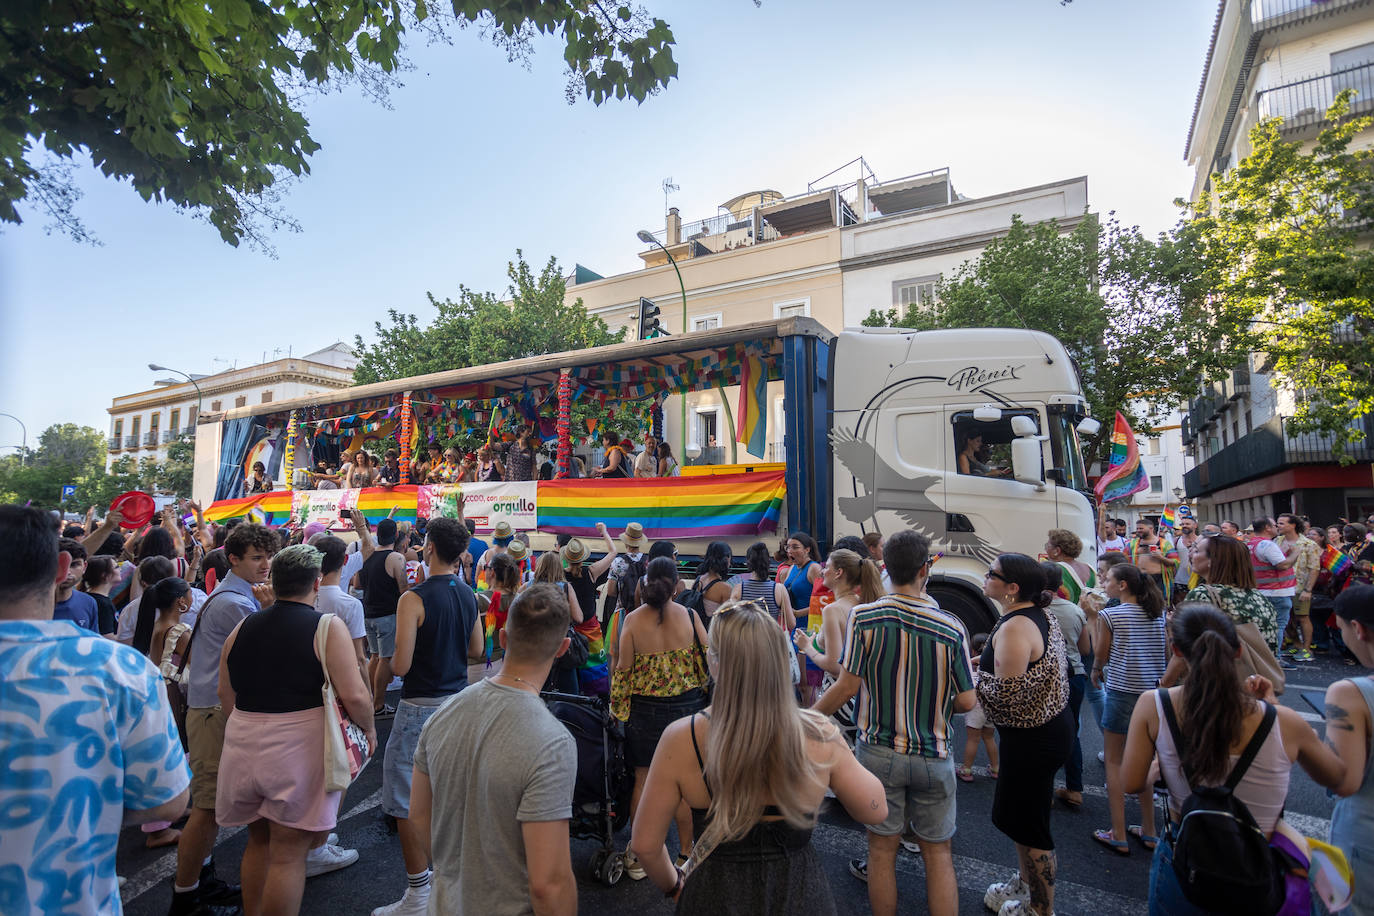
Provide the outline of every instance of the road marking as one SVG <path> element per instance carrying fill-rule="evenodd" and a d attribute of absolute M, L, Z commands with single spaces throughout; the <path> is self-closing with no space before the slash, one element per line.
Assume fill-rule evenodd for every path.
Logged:
<path fill-rule="evenodd" d="M 121 891 L 121 899 L 126 902 L 132 902 L 152 888 L 170 878 L 176 870 L 176 850 L 172 849 L 128 878 Z M 337 819 L 339 823 L 380 806 L 381 800 L 381 790 L 379 789 Z M 220 828 L 216 843 L 217 848 L 243 830 L 243 827 Z"/>
<path fill-rule="evenodd" d="M 1063 880 L 1057 876 L 1055 884 L 1055 907 L 1057 911 L 1124 914 L 1145 914 L 1148 910 L 1148 902 Z M 953 860 L 961 898 L 981 901 L 989 885 L 1009 879 L 1015 872 L 1015 867 L 981 860 L 961 855 L 954 855 Z M 866 842 L 861 831 L 821 823 L 812 834 L 813 843 L 822 857 L 832 856 L 841 862 L 865 854 Z M 913 875 L 925 879 L 924 864 L 920 856 L 898 851 L 897 870 L 899 874 Z M 923 908 L 923 898 L 918 907 L 907 906 L 913 910 Z"/>

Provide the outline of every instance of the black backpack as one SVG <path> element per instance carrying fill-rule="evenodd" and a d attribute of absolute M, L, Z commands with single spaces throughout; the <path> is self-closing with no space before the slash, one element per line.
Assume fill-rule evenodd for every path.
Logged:
<path fill-rule="evenodd" d="M 705 621 L 707 620 L 704 606 L 706 591 L 720 580 L 714 580 L 703 585 L 701 576 L 698 576 L 694 582 L 692 587 L 683 593 L 677 600 L 687 609 L 696 613 Z"/>
<path fill-rule="evenodd" d="M 617 606 L 622 609 L 628 614 L 636 608 L 635 597 L 638 584 L 647 571 L 648 559 L 647 555 L 641 553 L 639 560 L 631 560 L 626 556 L 626 569 L 617 580 Z"/>
<path fill-rule="evenodd" d="M 1191 793 L 1182 803 L 1182 818 L 1173 842 L 1174 854 L 1172 866 L 1183 895 L 1194 905 L 1213 913 L 1241 916 L 1268 916 L 1277 912 L 1286 900 L 1285 875 L 1280 861 L 1245 804 L 1233 794 L 1274 725 L 1277 714 L 1276 707 L 1266 704 L 1264 717 L 1222 787 L 1193 786 Z M 1159 689 L 1161 705 L 1176 748 L 1181 755 L 1185 745 L 1167 689 Z"/>

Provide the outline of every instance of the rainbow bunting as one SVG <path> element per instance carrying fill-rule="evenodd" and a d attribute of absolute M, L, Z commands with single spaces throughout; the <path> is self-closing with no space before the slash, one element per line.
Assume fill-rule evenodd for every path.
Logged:
<path fill-rule="evenodd" d="M 737 421 L 736 440 L 745 443 L 747 452 L 761 458 L 765 457 L 767 417 L 767 392 L 768 372 L 759 356 L 749 355 L 743 358 Z"/>
<path fill-rule="evenodd" d="M 1348 556 L 1337 548 L 1328 545 L 1324 550 L 1320 560 L 1321 566 L 1334 577 L 1338 577 L 1344 573 L 1352 566 L 1352 562 Z"/>
<path fill-rule="evenodd" d="M 596 537 L 596 522 L 604 522 L 613 535 L 621 533 L 629 522 L 639 521 L 650 538 L 725 536 L 749 536 L 776 530 L 785 492 L 784 471 L 637 480 L 593 479 L 541 481 L 538 488 L 538 522 L 541 532 Z"/>
<path fill-rule="evenodd" d="M 1149 482 L 1139 458 L 1135 435 L 1125 417 L 1118 411 L 1116 415 L 1108 470 L 1101 477 L 1095 487 L 1096 494 L 1103 503 L 1123 499 L 1148 487 Z"/>

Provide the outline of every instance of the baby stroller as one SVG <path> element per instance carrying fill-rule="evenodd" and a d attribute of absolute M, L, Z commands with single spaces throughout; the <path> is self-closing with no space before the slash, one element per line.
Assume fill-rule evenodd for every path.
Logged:
<path fill-rule="evenodd" d="M 568 728 L 576 743 L 578 761 L 569 834 L 575 838 L 599 840 L 602 846 L 591 858 L 590 871 L 593 878 L 609 886 L 615 885 L 624 873 L 623 859 L 615 850 L 614 836 L 628 820 L 633 781 L 625 762 L 623 725 L 611 715 L 608 705 L 603 699 L 547 691 L 540 694 L 552 714 Z"/>

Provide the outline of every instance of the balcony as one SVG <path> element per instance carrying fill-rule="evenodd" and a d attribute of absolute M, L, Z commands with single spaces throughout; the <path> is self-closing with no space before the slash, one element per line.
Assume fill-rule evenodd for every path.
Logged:
<path fill-rule="evenodd" d="M 1356 94 L 1351 104 L 1351 115 L 1366 114 L 1374 110 L 1374 63 L 1365 63 L 1360 65 L 1261 90 L 1256 95 L 1256 110 L 1259 118 L 1281 117 L 1285 120 L 1282 129 L 1285 133 L 1299 131 L 1325 123 L 1327 110 L 1340 92 L 1352 88 Z"/>
<path fill-rule="evenodd" d="M 1224 381 L 1224 385 L 1228 402 L 1234 402 L 1243 398 L 1248 398 L 1250 394 L 1250 372 L 1248 368 L 1234 370 Z"/>
<path fill-rule="evenodd" d="M 111 436 L 108 441 L 108 451 L 119 451 L 122 447 L 122 437 L 118 436 Z"/>
<path fill-rule="evenodd" d="M 1275 416 L 1184 474 L 1188 497 L 1197 497 L 1248 480 L 1270 474 L 1292 465 L 1337 463 L 1331 434 L 1305 433 L 1289 436 L 1285 427 L 1286 418 Z M 1349 446 L 1346 453 L 1356 461 L 1367 462 L 1374 460 L 1374 416 L 1365 416 L 1355 425 L 1364 432 L 1366 438 Z"/>
<path fill-rule="evenodd" d="M 1330 17 L 1344 8 L 1361 6 L 1365 0 L 1327 0 L 1319 3 L 1312 0 L 1252 0 L 1250 11 L 1251 25 L 1256 29 L 1269 29 L 1323 16 Z"/>
<path fill-rule="evenodd" d="M 143 444 L 148 447 L 156 447 L 158 444 L 158 430 L 154 429 L 144 434 L 143 439 Z"/>
<path fill-rule="evenodd" d="M 182 437 L 194 437 L 196 430 L 195 425 L 190 425 L 182 428 L 181 433 Z"/>
<path fill-rule="evenodd" d="M 137 449 L 139 446 L 139 437 L 136 435 L 133 435 L 124 437 L 124 449 Z"/>

